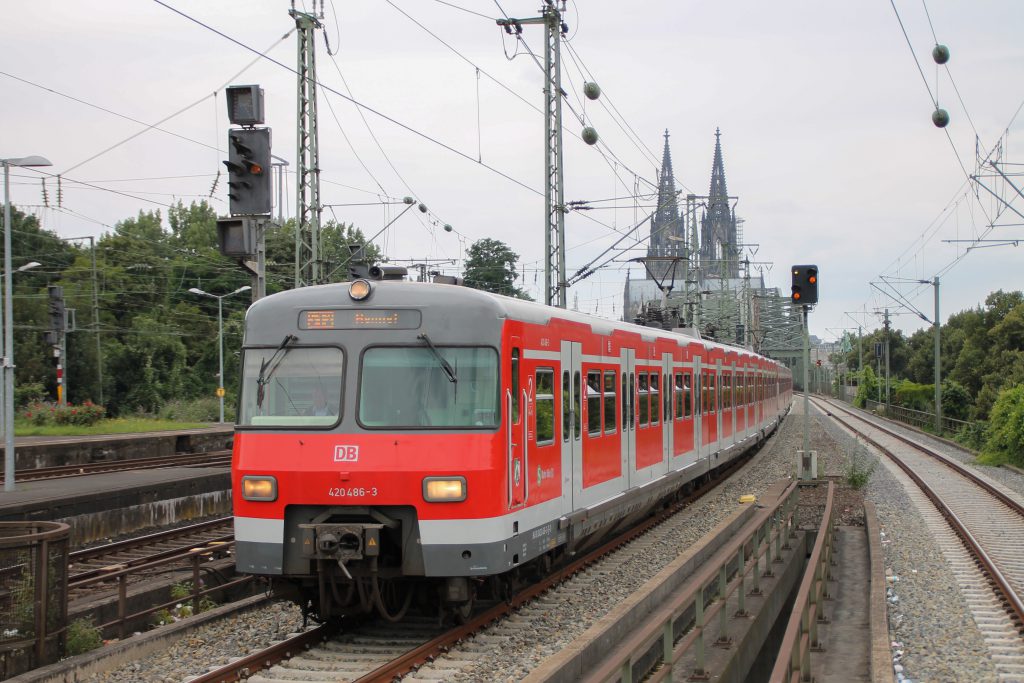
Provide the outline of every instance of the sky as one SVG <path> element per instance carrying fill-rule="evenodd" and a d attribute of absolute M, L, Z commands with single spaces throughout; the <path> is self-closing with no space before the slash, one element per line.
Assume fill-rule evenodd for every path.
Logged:
<path fill-rule="evenodd" d="M 744 224 L 746 255 L 762 269 L 767 283 L 789 293 L 789 265 L 813 263 L 820 269 L 820 302 L 810 316 L 811 333 L 830 341 L 855 326 L 879 327 L 878 311 L 889 306 L 895 327 L 910 333 L 933 320 L 933 288 L 913 282 L 941 277 L 941 317 L 981 304 L 990 291 L 1023 287 L 1020 247 L 948 240 L 1024 239 L 1024 201 L 986 165 L 980 184 L 967 179 L 994 146 L 1005 173 L 1024 161 L 1021 144 L 1024 4 L 1012 1 L 894 0 L 862 3 L 654 0 L 633 3 L 573 0 L 566 6 L 563 51 L 565 200 L 586 200 L 594 209 L 566 216 L 567 271 L 609 262 L 567 293 L 570 307 L 611 318 L 621 317 L 623 281 L 644 275 L 629 259 L 646 254 L 647 224 L 606 252 L 650 211 L 667 128 L 678 189 L 700 195 L 708 193 L 716 128 L 721 130 L 726 179 Z M 296 38 L 287 0 L 9 0 L 0 6 L 0 157 L 44 156 L 54 164 L 47 174 L 61 174 L 61 207 L 56 207 L 56 179 L 48 177 L 46 208 L 39 171 L 13 169 L 11 200 L 63 237 L 99 235 L 137 213 L 204 199 L 226 214 L 227 122 L 224 85 L 257 83 L 264 89 L 275 154 L 295 164 Z M 431 261 L 434 268 L 455 274 L 470 244 L 485 237 L 502 240 L 520 255 L 521 283 L 536 299 L 543 299 L 544 167 L 543 75 L 531 52 L 543 59 L 543 29 L 525 25 L 521 42 L 501 31 L 494 18 L 538 16 L 538 0 L 371 0 L 359 3 L 327 2 L 317 44 L 323 218 L 354 223 L 396 263 Z M 932 125 L 932 92 L 952 118 L 946 130 Z M 948 70 L 930 59 L 936 39 L 950 48 Z M 596 128 L 602 143 L 590 148 L 578 138 L 584 124 Z M 603 96 L 593 103 L 581 95 L 585 79 L 599 83 Z M 294 175 L 286 177 L 285 216 L 294 212 Z M 409 195 L 430 209 L 398 215 Z"/>

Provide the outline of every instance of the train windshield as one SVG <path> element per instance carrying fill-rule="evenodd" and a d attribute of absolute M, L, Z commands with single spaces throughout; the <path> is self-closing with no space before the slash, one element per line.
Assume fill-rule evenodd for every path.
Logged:
<path fill-rule="evenodd" d="M 477 347 L 423 346 L 410 347 L 373 347 L 364 351 L 360 376 L 358 415 L 360 424 L 369 428 L 493 428 L 497 426 L 499 413 L 498 355 L 493 348 Z"/>
<path fill-rule="evenodd" d="M 340 416 L 341 392 L 343 381 L 343 352 L 337 348 L 284 347 L 277 349 L 248 348 L 244 353 L 240 408 L 238 426 L 273 427 L 329 427 L 337 423 Z"/>

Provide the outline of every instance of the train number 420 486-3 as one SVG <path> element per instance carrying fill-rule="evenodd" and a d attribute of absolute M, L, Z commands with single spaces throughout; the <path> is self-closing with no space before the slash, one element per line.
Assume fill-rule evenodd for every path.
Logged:
<path fill-rule="evenodd" d="M 376 497 L 378 494 L 378 489 L 375 487 L 331 487 L 328 492 L 329 497 Z"/>

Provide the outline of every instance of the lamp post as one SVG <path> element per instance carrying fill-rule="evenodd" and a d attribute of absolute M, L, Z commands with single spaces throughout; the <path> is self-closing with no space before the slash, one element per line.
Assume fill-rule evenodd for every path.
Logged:
<path fill-rule="evenodd" d="M 29 157 L 0 159 L 4 172 L 4 303 L 3 307 L 4 347 L 3 369 L 4 379 L 4 406 L 3 425 L 5 433 L 5 476 L 4 491 L 11 491 L 15 490 L 14 409 L 13 387 L 14 383 L 12 292 L 11 237 L 11 207 L 9 195 L 9 170 L 11 166 L 26 167 L 52 166 L 51 161 L 39 156 L 27 156 Z"/>
<path fill-rule="evenodd" d="M 224 375 L 223 366 L 223 336 L 222 303 L 223 299 L 242 292 L 250 290 L 252 286 L 246 285 L 224 295 L 215 295 L 198 288 L 191 288 L 187 291 L 197 295 L 213 298 L 218 301 L 218 322 L 219 356 L 218 390 L 217 392 L 219 400 L 219 422 L 224 424 L 224 394 L 223 379 Z"/>

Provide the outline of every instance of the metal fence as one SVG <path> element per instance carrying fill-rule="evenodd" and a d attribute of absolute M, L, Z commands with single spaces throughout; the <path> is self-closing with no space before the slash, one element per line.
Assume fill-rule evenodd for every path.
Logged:
<path fill-rule="evenodd" d="M 69 543 L 69 525 L 61 523 L 43 521 L 20 522 L 0 522 L 0 678 L 7 678 L 36 667 L 56 661 L 63 655 L 67 622 L 67 574 Z"/>
<path fill-rule="evenodd" d="M 935 414 L 931 412 L 920 411 L 891 404 L 887 405 L 866 399 L 865 404 L 866 409 L 889 418 L 929 432 L 934 432 L 935 420 Z M 966 428 L 971 427 L 977 423 L 942 416 L 942 434 L 955 434 Z"/>

